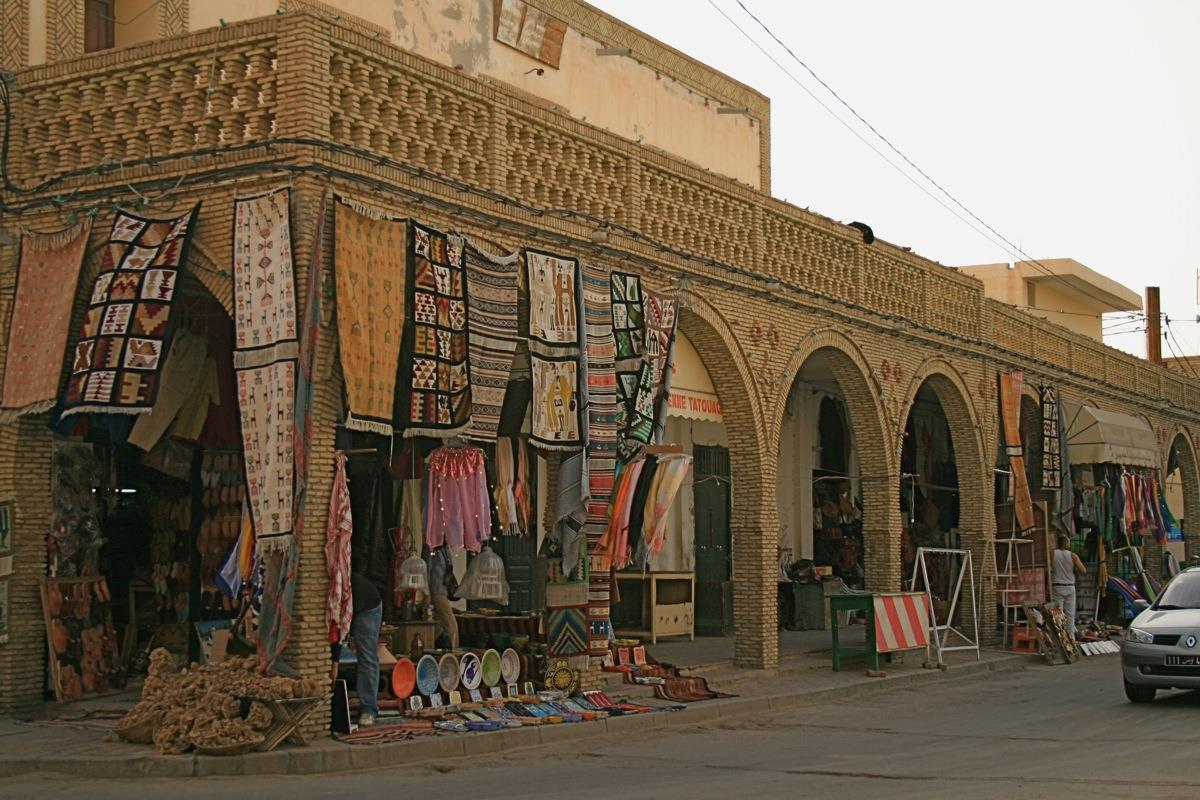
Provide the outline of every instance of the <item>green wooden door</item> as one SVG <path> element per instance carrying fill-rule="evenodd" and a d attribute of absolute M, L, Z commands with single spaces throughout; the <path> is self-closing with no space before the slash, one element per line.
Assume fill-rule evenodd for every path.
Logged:
<path fill-rule="evenodd" d="M 696 445 L 693 449 L 694 495 L 695 526 L 694 534 L 696 583 L 695 624 L 697 634 L 726 635 L 732 619 L 730 581 L 731 573 L 730 496 L 730 479 L 729 452 L 725 447 Z"/>

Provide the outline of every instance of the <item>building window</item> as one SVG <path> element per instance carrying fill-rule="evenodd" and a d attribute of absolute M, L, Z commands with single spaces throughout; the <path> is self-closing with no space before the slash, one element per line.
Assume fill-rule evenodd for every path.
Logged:
<path fill-rule="evenodd" d="M 85 0 L 85 52 L 92 52 L 114 48 L 115 0 Z"/>

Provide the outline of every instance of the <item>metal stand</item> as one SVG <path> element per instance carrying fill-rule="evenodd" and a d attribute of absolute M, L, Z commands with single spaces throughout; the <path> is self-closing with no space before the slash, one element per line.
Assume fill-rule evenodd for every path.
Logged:
<path fill-rule="evenodd" d="M 1003 627 L 1002 642 L 1006 647 L 1009 643 L 1010 631 L 1020 624 L 1025 599 L 1032 597 L 1032 587 L 1022 581 L 1020 547 L 1034 545 L 1034 539 L 1017 537 L 1013 514 L 1013 527 L 1008 538 L 987 538 L 980 574 L 979 595 L 977 605 L 982 606 L 986 599 L 983 595 L 989 578 L 994 579 L 1003 614 Z M 997 546 L 1006 546 L 1005 563 L 1001 568 L 996 553 Z M 1031 550 L 1029 560 L 1029 569 L 1033 568 L 1035 561 Z"/>
<path fill-rule="evenodd" d="M 938 665 L 944 664 L 943 653 L 972 649 L 980 659 L 978 617 L 972 555 L 969 550 L 960 549 L 919 547 L 917 551 L 912 581 L 913 591 L 924 591 L 929 603 L 931 639 L 937 654 Z M 926 565 L 926 554 L 950 557 L 958 556 L 960 560 L 957 577 L 952 581 L 953 585 L 950 596 L 950 607 L 944 623 L 938 619 Z M 973 637 L 954 627 L 952 623 L 962 594 L 964 579 L 970 583 L 969 597 L 971 605 Z M 953 633 L 961 643 L 950 644 L 950 638 Z"/>

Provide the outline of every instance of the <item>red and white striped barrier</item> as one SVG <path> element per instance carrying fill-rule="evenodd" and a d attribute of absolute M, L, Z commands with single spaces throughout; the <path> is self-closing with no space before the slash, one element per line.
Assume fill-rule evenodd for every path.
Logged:
<path fill-rule="evenodd" d="M 875 644 L 877 652 L 889 652 L 928 647 L 930 626 L 927 599 L 924 593 L 877 594 L 874 598 Z"/>

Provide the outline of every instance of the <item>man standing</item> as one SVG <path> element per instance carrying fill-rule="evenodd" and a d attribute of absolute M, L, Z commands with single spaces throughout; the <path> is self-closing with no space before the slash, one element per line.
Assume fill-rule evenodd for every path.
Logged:
<path fill-rule="evenodd" d="M 380 593 L 369 579 L 356 570 L 351 575 L 353 610 L 354 614 L 351 629 L 356 651 L 356 685 L 359 702 L 359 727 L 366 727 L 374 724 L 378 713 L 379 666 L 378 647 L 383 608 Z"/>
<path fill-rule="evenodd" d="M 1070 548 L 1070 537 L 1060 535 L 1057 540 L 1057 548 L 1053 553 L 1051 577 L 1053 592 L 1064 611 L 1067 620 L 1068 632 L 1072 640 L 1076 640 L 1076 575 L 1086 574 L 1086 567 L 1079 558 Z"/>
<path fill-rule="evenodd" d="M 435 631 L 434 647 L 444 634 L 448 638 L 450 649 L 457 649 L 459 645 L 459 633 L 457 623 L 449 597 L 452 587 L 458 586 L 454 577 L 452 556 L 448 546 L 443 545 L 433 549 L 429 554 L 429 586 L 434 609 Z"/>

